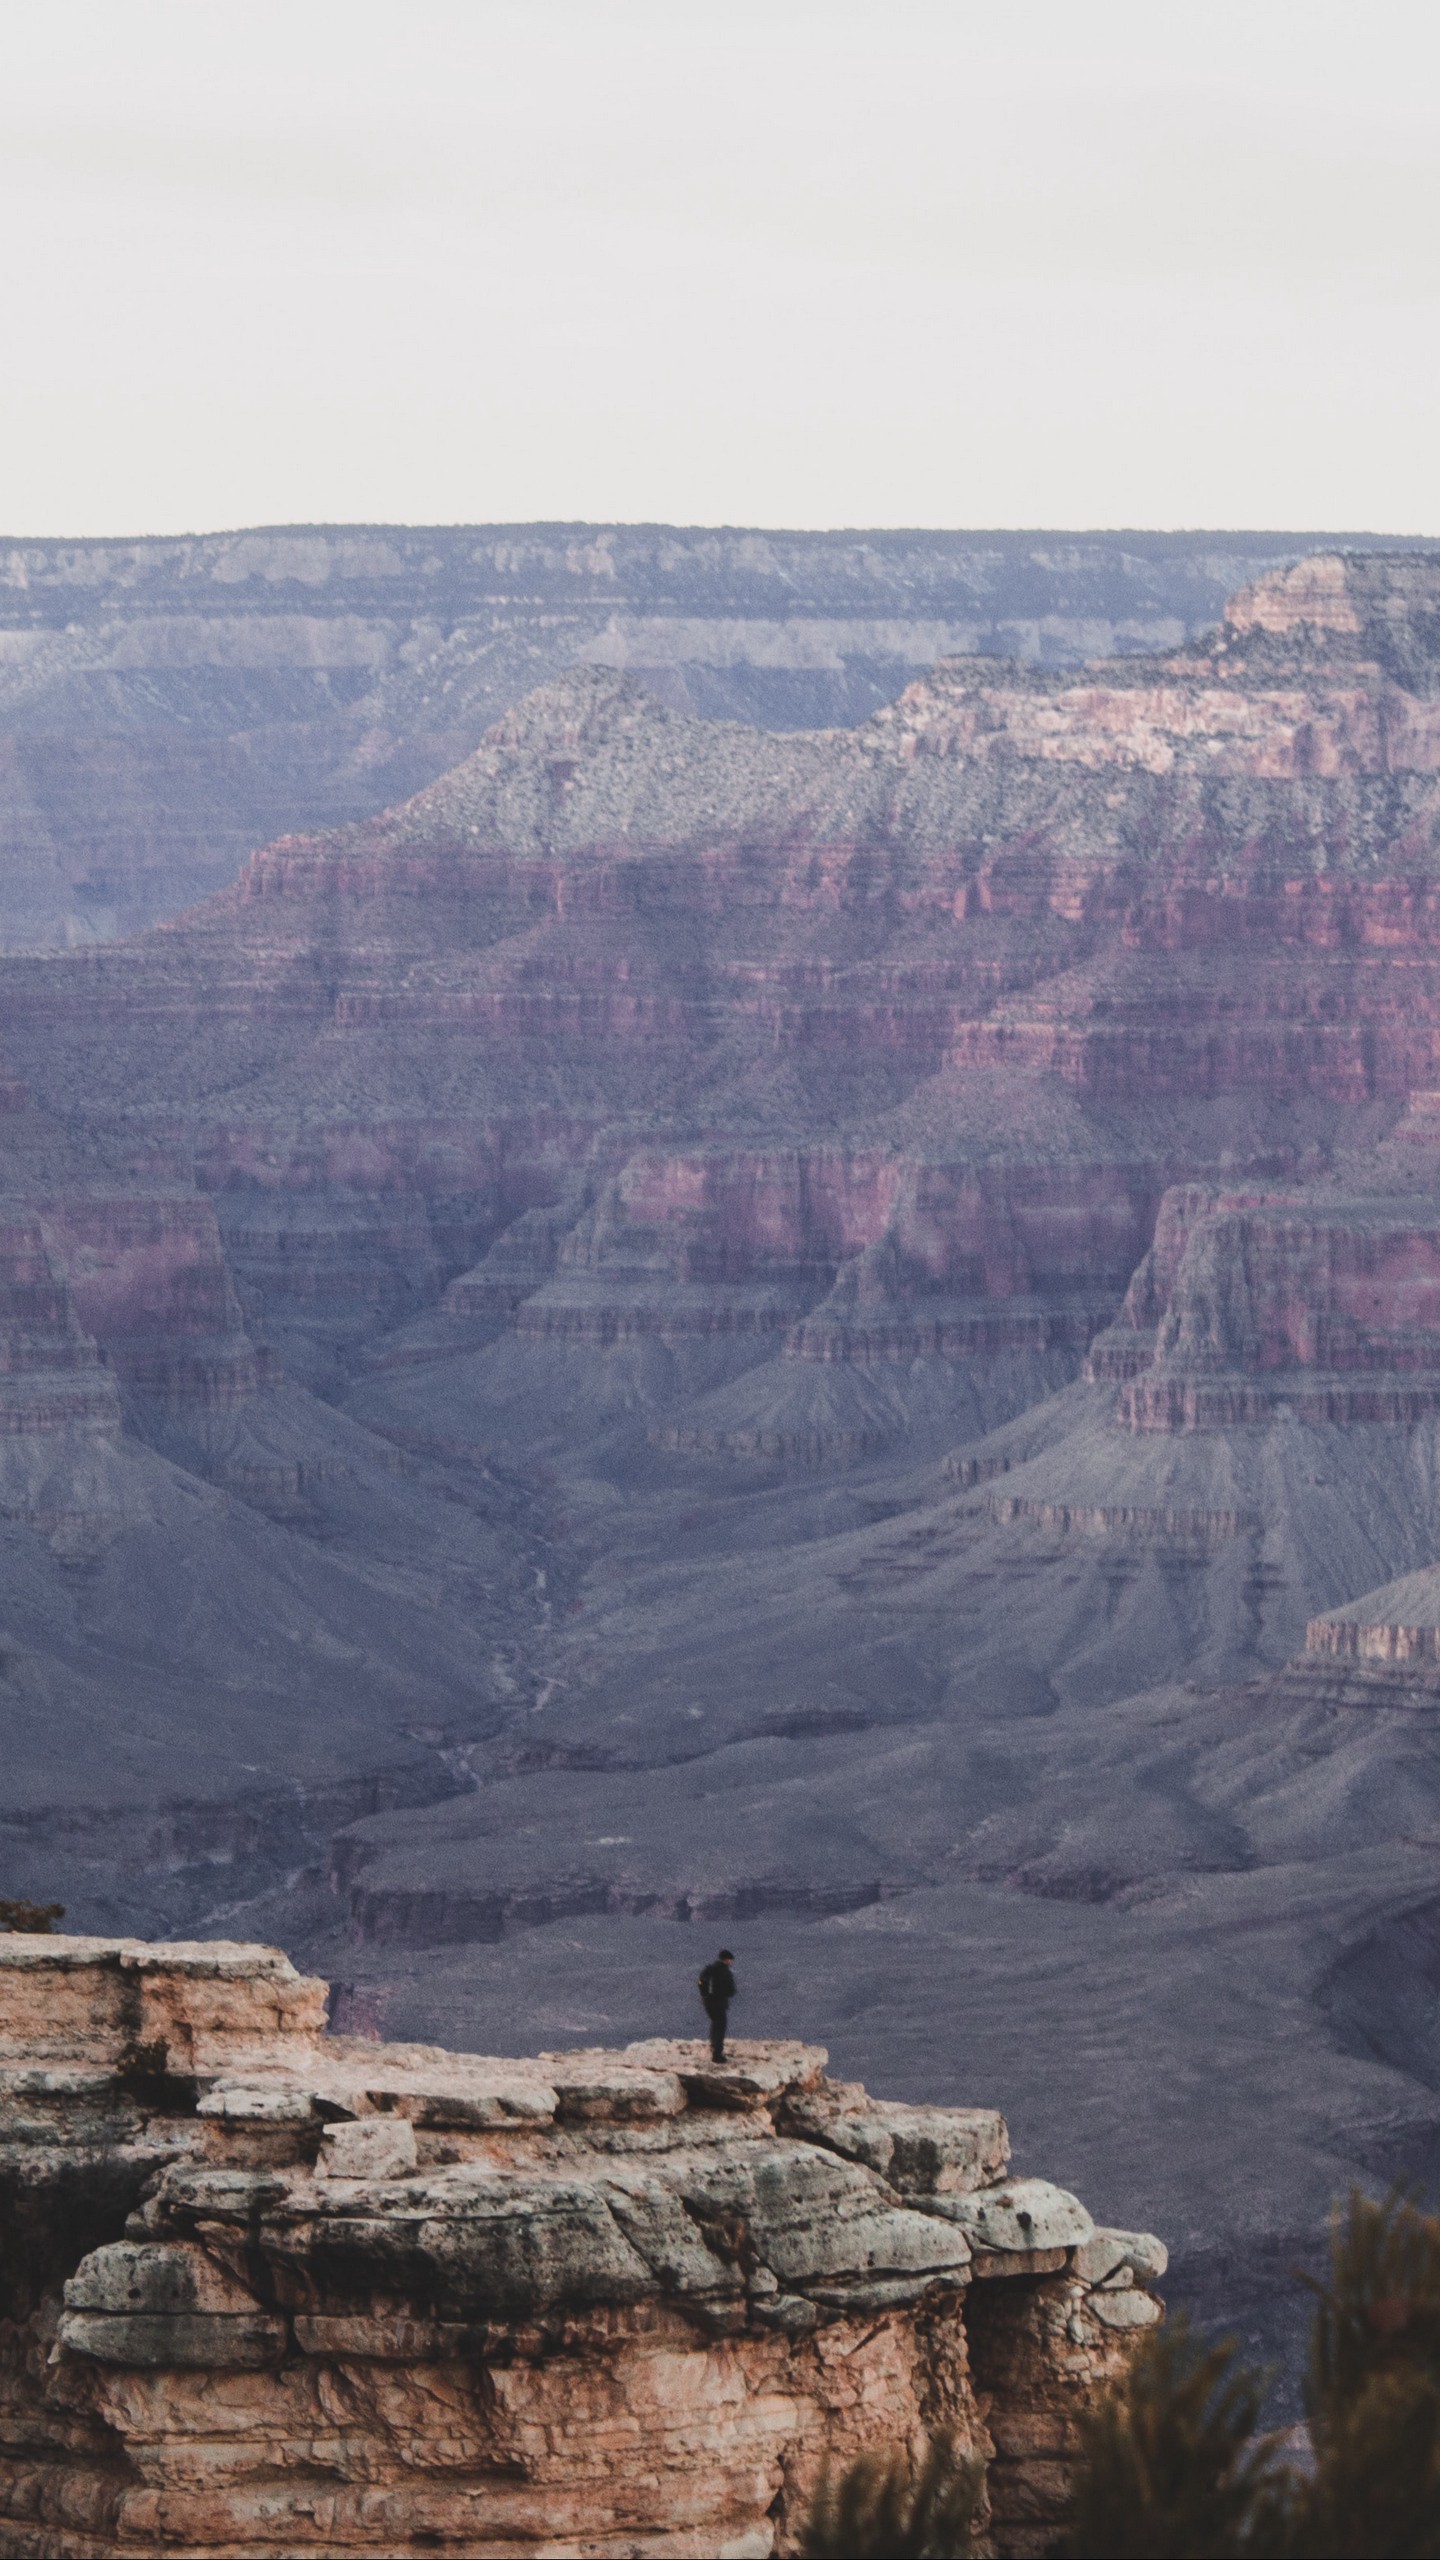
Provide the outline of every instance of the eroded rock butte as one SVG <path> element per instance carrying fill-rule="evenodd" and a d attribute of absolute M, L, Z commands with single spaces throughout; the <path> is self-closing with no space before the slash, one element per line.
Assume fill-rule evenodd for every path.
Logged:
<path fill-rule="evenodd" d="M 1008 2132 L 996 2112 L 885 2103 L 827 2077 L 821 2048 L 743 2041 L 716 2067 L 704 2045 L 664 2040 L 511 2060 L 326 2035 L 324 1987 L 263 1946 L 89 1938 L 0 1938 L 0 2552 L 54 2560 L 120 2555 L 478 2554 L 757 2555 L 790 2551 L 820 2464 L 946 2426 L 989 2459 L 989 2550 L 1022 2556 L 1048 2548 L 1065 2503 L 1079 2415 L 1159 2313 L 1165 2249 L 1149 2235 L 1097 2229 L 1078 2199 L 1041 2179 L 1008 2177 Z"/>

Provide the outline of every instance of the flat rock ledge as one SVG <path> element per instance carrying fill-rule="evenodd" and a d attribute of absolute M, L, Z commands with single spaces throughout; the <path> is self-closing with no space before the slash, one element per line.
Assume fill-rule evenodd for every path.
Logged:
<path fill-rule="evenodd" d="M 1166 2250 L 1150 2235 L 1097 2228 L 1078 2199 L 1042 2179 L 1008 2175 L 1008 2132 L 997 2112 L 888 2103 L 827 2077 L 823 2049 L 739 2040 L 719 2067 L 703 2042 L 669 2041 L 506 2059 L 327 2035 L 324 1987 L 263 1946 L 0 1935 L 0 2554 L 59 2560 L 162 2554 L 178 2560 L 445 2552 L 454 2559 L 735 2560 L 793 2552 L 820 2467 L 945 2426 L 988 2459 L 988 2516 L 976 2551 L 1027 2558 L 1051 2547 L 1065 2509 L 1081 2414 L 1156 2320 Z"/>

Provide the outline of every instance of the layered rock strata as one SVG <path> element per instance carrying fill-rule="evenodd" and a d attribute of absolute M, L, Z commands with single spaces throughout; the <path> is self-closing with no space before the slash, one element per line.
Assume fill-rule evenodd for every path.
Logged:
<path fill-rule="evenodd" d="M 1305 1658 L 1329 1658 L 1365 1664 L 1432 1665 L 1440 1662 L 1440 1565 L 1401 1578 L 1343 1607 L 1313 1618 L 1306 1627 Z"/>
<path fill-rule="evenodd" d="M 254 846 L 295 825 L 333 824 L 387 805 L 468 754 L 498 712 L 579 656 L 634 671 L 678 706 L 782 729 L 859 719 L 943 653 L 976 648 L 1050 662 L 1174 644 L 1212 620 L 1229 586 L 1316 543 L 1314 535 L 1220 537 L 790 534 L 585 526 L 259 529 L 182 540 L 14 542 L 0 550 L 0 948 L 57 947 L 128 933 L 225 883 Z"/>
<path fill-rule="evenodd" d="M 906 2107 L 827 2079 L 821 2049 L 741 2042 L 718 2067 L 704 2046 L 661 2041 L 511 2061 L 325 2035 L 325 1990 L 263 1947 L 0 1937 L 0 2186 L 4 2223 L 0 2551 L 65 2560 L 164 2550 L 194 2560 L 405 2553 L 758 2555 L 792 2550 L 820 2465 L 946 2427 L 989 2464 L 985 2550 L 1026 2555 L 1047 2549 L 1063 2513 L 1079 2418 L 1161 2308 L 1150 2288 L 1166 2257 L 1153 2237 L 1096 2228 L 1073 2194 L 1008 2172 L 1006 2127 L 992 2110 Z"/>
<path fill-rule="evenodd" d="M 1212 640 L 1076 671 L 954 657 L 856 730 L 770 735 L 667 708 L 618 665 L 589 663 L 527 697 L 451 774 L 378 820 L 276 840 L 220 898 L 123 948 L 5 965 L 0 1171 L 12 1219 L 0 1507 L 39 1541 L 170 1498 L 225 1551 L 189 1569 L 196 1594 L 221 1598 L 256 1509 L 312 1538 L 265 1565 L 313 1590 L 316 1541 L 419 1604 L 510 1701 L 553 1693 L 548 1595 L 584 1556 L 487 1559 L 486 1646 L 447 1615 L 460 1575 L 432 1577 L 433 1517 L 373 1537 L 401 1467 L 445 1469 L 444 1506 L 548 1502 L 547 1467 L 632 1489 L 967 1449 L 1072 1381 L 1084 1356 L 1141 1444 L 1264 1424 L 1280 1408 L 1356 1426 L 1425 1417 L 1437 1402 L 1429 1177 L 1440 1017 L 1435 562 L 1401 555 L 1327 560 L 1247 587 Z M 996 1531 L 1239 1558 L 1254 1540 L 1251 1492 L 1144 1471 L 1129 1483 L 1090 1468 L 997 1493 Z M 184 555 L 195 589 L 300 574 L 284 547 Z M 72 1597 L 43 1580 L 22 1634 L 72 1674 Z M 340 1661 L 328 1623 L 264 1669 L 266 1696 Z M 117 1559 L 95 1655 L 132 1660 L 123 1624 L 135 1573 Z M 442 1752 L 475 1736 L 466 1680 L 422 1719 Z M 1395 1129 L 1388 1165 L 1322 1196 L 1325 1168 Z M 135 1460 L 136 1445 L 239 1499 L 225 1515 Z M 309 564 L 325 591 L 371 556 L 340 547 Z M 350 1409 L 343 1423 L 277 1382 L 276 1364 Z M 756 1717 L 786 1707 L 793 1676 L 770 1661 Z M 1395 1548 L 1369 1558 L 1352 1588 L 1412 1561 Z M 229 1663 L 231 1619 L 217 1606 L 213 1650 Z"/>
<path fill-rule="evenodd" d="M 1217 1430 L 1265 1420 L 1282 1404 L 1309 1422 L 1411 1422 L 1440 1407 L 1440 1217 L 1425 1198 L 1349 1198 L 1324 1191 L 1223 1190 L 1192 1183 L 1168 1193 L 1161 1206 L 1154 1242 L 1135 1274 L 1115 1324 L 1095 1337 L 1085 1369 L 1092 1381 L 1119 1380 L 1117 1414 L 1135 1431 Z"/>
<path fill-rule="evenodd" d="M 1337 559 L 1248 588 L 1211 641 L 1085 671 L 953 659 L 857 730 L 773 736 L 667 709 L 620 667 L 588 664 L 527 698 L 449 776 L 380 820 L 275 841 L 221 898 L 123 948 L 1 966 L 0 1170 L 12 1219 L 0 1494 L 28 1603 L 8 1628 L 57 1702 L 25 1744 L 37 1821 L 90 1770 L 99 1824 L 131 1718 L 75 1750 L 76 1664 L 133 1700 L 164 1766 L 229 1749 L 236 1650 L 255 1665 L 257 1712 L 304 1736 L 295 1678 L 365 1691 L 384 1613 L 438 1668 L 421 1713 L 386 1669 L 374 1767 L 434 1751 L 440 1792 L 462 1783 L 478 1723 L 645 1680 L 599 1605 L 562 1659 L 551 1640 L 579 1600 L 594 1486 L 688 1488 L 641 1530 L 669 1574 L 691 1500 L 769 1476 L 965 1451 L 1072 1382 L 1085 1353 L 1134 1446 L 1036 1468 L 966 1522 L 1005 1578 L 1053 1538 L 1108 1570 L 1137 1554 L 1248 1575 L 1264 1615 L 1280 1566 L 1254 1558 L 1265 1502 L 1185 1444 L 1265 1427 L 1279 1410 L 1360 1430 L 1440 1410 L 1429 1285 L 1440 999 L 1433 561 Z M 818 1708 L 819 1670 L 751 1642 L 754 1723 Z M 148 1609 L 138 1673 L 133 1593 L 176 1569 L 136 1561 L 162 1509 L 195 1607 Z M 708 1701 L 712 1584 L 693 1595 L 675 1713 Z M 1343 1569 L 1342 1592 L 1420 1562 L 1418 1524 Z M 845 1662 L 843 1711 L 869 1716 L 890 1675 Z M 954 1676 L 968 1679 L 985 1618 L 946 1618 Z M 863 1560 L 840 1588 L 912 1590 L 908 1570 Z M 1285 1604 L 1302 1625 L 1337 1589 L 1311 1568 Z M 205 1660 L 225 1666 L 219 1709 L 193 1706 Z M 1092 1677 L 1123 1678 L 1108 1617 Z M 278 1587 L 300 1592 L 283 1646 L 273 1635 Z M 190 1904 L 155 1903 L 145 1925 L 188 1927 Z M 249 1738 L 236 1774 L 265 1779 L 268 1746 Z M 1157 1677 L 1195 1641 L 1178 1612 Z M 1262 1640 L 1282 1660 L 1300 1638 L 1288 1619 Z M 349 1413 L 277 1383 L 276 1363 Z M 75 1899 L 70 1867 L 35 1884 Z"/>
<path fill-rule="evenodd" d="M 467 1326 L 483 1308 L 533 1345 L 749 1344 L 697 1382 L 706 1393 L 758 1361 L 858 1369 L 1032 1352 L 1078 1358 L 1144 1252 L 1164 1185 L 1186 1176 L 1292 1176 L 1354 1127 L 1440 1082 L 1440 932 L 1433 562 L 1405 556 L 1314 561 L 1244 590 L 1210 643 L 1068 673 L 952 658 L 856 730 L 774 736 L 669 710 L 615 666 L 580 667 L 509 712 L 455 771 L 380 819 L 273 842 L 221 897 L 127 950 L 4 970 L 3 995 L 19 1059 L 50 1108 L 94 1133 L 143 1185 L 193 1183 L 211 1196 L 247 1325 L 328 1390 L 372 1337 L 446 1305 Z M 867 1443 L 874 1420 L 819 1419 L 827 1391 L 787 1381 L 775 1421 L 729 1407 L 658 1425 L 664 1447 Z M 509 1230 L 573 1204 L 540 1261 Z"/>

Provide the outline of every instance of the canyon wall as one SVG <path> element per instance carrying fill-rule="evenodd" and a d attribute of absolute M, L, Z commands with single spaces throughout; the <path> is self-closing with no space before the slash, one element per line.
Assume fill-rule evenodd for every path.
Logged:
<path fill-rule="evenodd" d="M 975 2055 L 1064 2185 L 1184 2231 L 1218 2314 L 1268 2250 L 1264 2320 L 1341 2177 L 1425 2173 L 1434 2124 L 1429 2082 L 1327 2038 L 1320 1980 L 1342 1951 L 1435 1895 L 1429 1747 L 1423 1612 L 1346 1616 L 1440 1554 L 1439 572 L 1406 554 L 1322 559 L 1248 584 L 1210 637 L 1084 667 L 952 657 L 853 729 L 775 733 L 714 719 L 593 655 L 509 704 L 452 770 L 381 814 L 321 827 L 302 801 L 228 888 L 134 940 L 0 962 L 0 1547 L 6 1563 L 0 1682 L 9 1750 L 0 1889 L 54 1899 L 107 1935 L 274 1937 L 336 1980 L 339 2015 L 464 2045 L 622 2043 L 652 2026 L 657 1964 L 690 1982 L 697 1918 L 748 1938 L 776 2018 L 888 2091 L 964 2099 Z"/>
<path fill-rule="evenodd" d="M 1006 2125 L 990 2108 L 908 2107 L 827 2078 L 822 2049 L 743 2041 L 717 2066 L 703 2043 L 644 2043 L 507 2060 L 325 2034 L 325 1987 L 259 1946 L 0 1936 L 1 2551 L 76 2560 L 167 2549 L 190 2559 L 411 2553 L 760 2555 L 794 2551 L 821 2468 L 870 2450 L 912 2450 L 941 2427 L 987 2467 L 980 2551 L 1038 2555 L 1062 2525 L 1081 2419 L 1160 2311 L 1164 2246 L 1149 2235 L 1098 2228 L 1075 2197 L 1041 2179 L 1009 2175 Z"/>
<path fill-rule="evenodd" d="M 1246 1192 L 1187 1185 L 1165 1194 L 1153 1245 L 1136 1272 L 1116 1323 L 1092 1341 L 1086 1363 L 1089 1378 L 1121 1380 L 1117 1414 L 1134 1430 L 1198 1429 L 1261 1420 L 1281 1405 L 1312 1420 L 1404 1422 L 1435 1408 L 1440 1391 L 1440 1231 L 1429 1199 L 1337 1196 L 1333 1189 Z"/>
<path fill-rule="evenodd" d="M 126 1430 L 237 1489 L 315 1482 L 331 1463 L 273 1419 L 284 1374 L 349 1405 L 375 1452 L 524 1463 L 579 1427 L 617 1452 L 808 1465 L 989 1428 L 1079 1371 L 1115 1379 L 1129 1423 L 1153 1431 L 1272 1410 L 1282 1374 L 1305 1373 L 1308 1412 L 1399 1417 L 1427 1410 L 1433 1361 L 1425 1214 L 1340 1207 L 1337 1169 L 1382 1141 L 1392 1186 L 1429 1179 L 1424 1099 L 1440 1081 L 1433 562 L 1404 554 L 1321 559 L 1249 584 L 1207 641 L 1085 670 L 952 658 L 856 730 L 771 735 L 667 707 L 616 665 L 582 665 L 507 712 L 457 768 L 384 816 L 276 841 L 203 907 L 134 943 L 0 968 L 7 1076 L 0 1154 L 26 1273 L 40 1249 L 64 1319 L 11 1327 L 14 1414 Z M 60 595 L 130 595 L 153 620 L 174 577 L 210 612 L 221 589 L 285 596 L 296 578 L 351 614 L 359 581 L 432 577 L 412 546 L 198 546 L 22 560 L 11 599 L 42 627 Z M 620 554 L 539 548 L 484 571 L 613 582 Z M 12 1517 L 67 1510 L 47 1459 Z M 765 584 L 775 561 L 729 554 L 703 571 Z M 175 1416 L 236 1413 L 239 1440 Z"/>
<path fill-rule="evenodd" d="M 1205 643 L 1074 671 L 953 658 L 855 730 L 775 736 L 668 707 L 617 666 L 582 665 L 507 712 L 456 770 L 381 817 L 276 841 L 203 907 L 130 944 L 0 967 L 6 1070 L 0 1173 L 14 1206 L 8 1515 L 31 1524 L 134 1514 L 117 1489 L 133 1442 L 298 1522 L 319 1486 L 413 1463 L 524 1468 L 583 1444 L 606 1463 L 818 1465 L 972 1440 L 1078 1374 L 1114 1382 L 1128 1426 L 1160 1433 L 1267 1413 L 1298 1391 L 1313 1415 L 1412 1418 L 1435 1400 L 1428 1213 L 1413 1202 L 1436 1158 L 1424 1101 L 1440 1081 L 1433 563 L 1403 554 L 1313 561 L 1248 586 Z M 211 611 L 214 589 L 285 597 L 296 577 L 350 614 L 364 578 L 432 575 L 363 543 L 355 550 L 192 548 L 28 560 L 11 601 L 44 621 L 61 594 L 130 595 L 153 616 L 173 575 Z M 1124 1494 L 1075 1488 L 1035 1495 L 1047 1516 L 1133 1510 Z M 603 560 L 565 550 L 544 576 L 610 580 Z M 286 1379 L 349 1404 L 346 1439 Z M 723 573 L 763 583 L 774 565 L 737 557 Z"/>
<path fill-rule="evenodd" d="M 520 1335 L 610 1343 L 651 1333 L 772 1332 L 790 1363 L 890 1364 L 1004 1341 L 997 1301 L 1016 1305 L 1014 1344 L 1075 1352 L 1123 1295 L 1167 1183 L 1236 1167 L 1271 1176 L 1302 1172 L 1370 1111 L 1397 1111 L 1440 1078 L 1433 843 L 1438 809 L 1422 563 L 1307 563 L 1309 585 L 1254 588 L 1204 650 L 1112 662 L 1102 681 L 953 660 L 855 732 L 774 737 L 677 713 L 611 669 L 578 670 L 506 716 L 468 762 L 388 816 L 257 853 L 233 890 L 136 946 L 7 971 L 0 992 L 12 1047 L 42 1103 L 141 1179 L 193 1182 L 212 1195 L 245 1321 L 326 1384 L 366 1337 L 437 1306 L 474 1312 L 490 1285 L 477 1258 L 530 1211 L 574 1207 L 550 1268 L 516 1314 Z M 722 1294 L 768 1288 L 763 1308 Z"/>
<path fill-rule="evenodd" d="M 679 708 L 784 729 L 861 720 L 939 656 L 974 649 L 1056 664 L 1119 651 L 1171 647 L 1216 619 L 1227 591 L 1265 566 L 1318 547 L 1317 535 L 779 534 L 590 526 L 263 529 L 180 539 L 0 543 L 0 949 L 59 948 L 131 932 L 223 886 L 253 848 L 298 825 L 329 825 L 385 807 L 465 756 L 505 707 L 580 658 L 631 671 Z"/>

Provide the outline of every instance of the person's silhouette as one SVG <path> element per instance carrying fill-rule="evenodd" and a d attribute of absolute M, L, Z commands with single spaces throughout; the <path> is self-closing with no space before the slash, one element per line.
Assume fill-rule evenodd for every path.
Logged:
<path fill-rule="evenodd" d="M 724 2061 L 728 2009 L 736 1993 L 736 1982 L 732 1967 L 734 1960 L 731 1950 L 722 1949 L 717 1959 L 704 1967 L 698 1977 L 698 1990 L 709 2022 L 712 2058 L 717 2062 Z"/>

